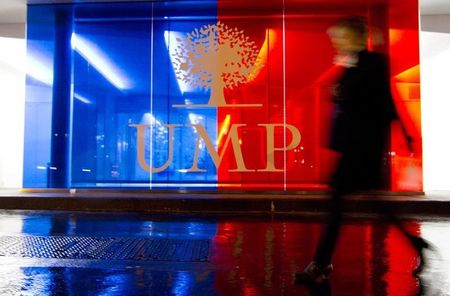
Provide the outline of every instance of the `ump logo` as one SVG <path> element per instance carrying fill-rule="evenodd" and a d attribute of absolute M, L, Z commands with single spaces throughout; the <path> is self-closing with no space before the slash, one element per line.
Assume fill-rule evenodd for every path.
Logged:
<path fill-rule="evenodd" d="M 242 84 L 247 83 L 254 79 L 264 65 L 259 57 L 259 51 L 255 43 L 245 36 L 243 31 L 236 28 L 232 29 L 220 22 L 212 25 L 206 25 L 187 34 L 186 39 L 177 38 L 178 45 L 172 59 L 177 77 L 185 83 L 195 87 L 211 90 L 211 95 L 207 104 L 196 104 L 172 105 L 176 108 L 197 108 L 236 107 L 261 107 L 263 104 L 227 104 L 223 92 L 225 88 L 232 89 Z M 157 173 L 165 170 L 172 164 L 174 148 L 174 128 L 189 127 L 194 129 L 197 135 L 192 166 L 187 169 L 182 169 L 186 172 L 205 172 L 199 165 L 200 146 L 204 146 L 218 170 L 231 141 L 231 148 L 235 159 L 236 167 L 228 172 L 281 172 L 285 170 L 275 166 L 275 152 L 284 152 L 294 149 L 300 144 L 301 135 L 298 129 L 293 125 L 280 123 L 262 123 L 256 125 L 266 130 L 266 163 L 264 168 L 250 168 L 246 165 L 244 155 L 241 148 L 242 138 L 239 134 L 239 130 L 246 128 L 247 124 L 234 123 L 229 125 L 228 129 L 225 133 L 226 138 L 222 145 L 219 153 L 203 125 L 199 124 L 161 124 L 160 128 L 168 129 L 168 157 L 165 163 L 159 167 L 154 167 L 146 162 L 145 156 L 146 138 L 145 133 L 153 124 L 137 124 L 129 125 L 137 129 L 138 162 L 143 170 L 153 173 Z M 275 132 L 276 128 L 283 128 L 286 134 L 288 129 L 291 134 L 291 142 L 282 147 L 275 147 Z M 204 145 L 199 145 L 203 141 Z"/>
<path fill-rule="evenodd" d="M 178 45 L 172 57 L 177 78 L 194 87 L 200 87 L 206 90 L 211 89 L 211 95 L 207 104 L 184 105 L 173 105 L 173 107 L 217 107 L 228 106 L 251 107 L 261 107 L 263 104 L 227 104 L 223 92 L 224 88 L 232 89 L 237 86 L 253 80 L 263 65 L 261 61 L 258 57 L 259 51 L 254 41 L 250 41 L 249 37 L 245 36 L 243 31 L 236 28 L 233 29 L 218 21 L 217 24 L 210 25 L 206 25 L 187 34 L 186 40 L 177 37 Z"/>

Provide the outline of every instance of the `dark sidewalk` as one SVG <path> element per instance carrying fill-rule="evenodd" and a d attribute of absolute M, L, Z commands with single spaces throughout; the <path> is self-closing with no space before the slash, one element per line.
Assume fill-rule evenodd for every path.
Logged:
<path fill-rule="evenodd" d="M 316 213 L 326 211 L 328 206 L 327 192 L 297 192 L 293 193 L 267 192 L 204 192 L 160 191 L 130 190 L 90 190 L 84 189 L 70 190 L 10 190 L 2 189 L 0 193 L 0 209 L 39 210 L 101 211 L 145 212 L 152 213 L 188 213 L 265 214 Z M 450 192 L 440 192 L 423 195 L 418 194 L 379 192 L 381 193 L 366 193 L 354 194 L 346 197 L 344 211 L 351 213 L 377 213 L 388 207 L 398 213 L 406 214 L 435 215 L 450 215 Z"/>

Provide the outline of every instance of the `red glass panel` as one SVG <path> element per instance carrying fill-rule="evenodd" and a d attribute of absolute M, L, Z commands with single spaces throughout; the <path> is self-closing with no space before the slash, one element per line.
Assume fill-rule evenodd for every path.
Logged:
<path fill-rule="evenodd" d="M 392 133 L 392 190 L 397 191 L 422 191 L 423 186 L 422 175 L 422 143 L 421 128 L 420 105 L 420 76 L 418 18 L 418 1 L 401 1 L 397 0 L 391 2 L 389 9 L 389 52 L 391 64 L 392 90 L 400 118 L 407 132 L 413 139 L 413 147 L 414 155 L 410 155 L 407 143 L 398 122 L 393 128 Z"/>
<path fill-rule="evenodd" d="M 284 109 L 283 94 L 283 38 L 282 1 L 261 1 L 252 0 L 248 1 L 218 1 L 218 20 L 224 23 L 229 27 L 238 29 L 253 42 L 259 51 L 258 61 L 262 66 L 251 81 L 236 88 L 225 90 L 224 94 L 228 104 L 254 104 L 259 106 L 218 107 L 218 134 L 223 134 L 222 129 L 226 130 L 228 120 L 231 124 L 244 124 L 239 135 L 244 161 L 248 172 L 230 172 L 236 165 L 232 149 L 228 148 L 225 154 L 223 162 L 218 171 L 219 187 L 225 187 L 234 186 L 238 188 L 268 188 L 283 189 L 284 183 L 284 174 L 264 172 L 267 158 L 266 127 L 259 124 L 283 124 Z M 276 148 L 283 144 L 283 127 L 277 127 L 274 132 Z M 276 152 L 274 159 L 276 168 L 283 169 L 283 152 Z M 224 141 L 220 141 L 219 146 L 219 152 L 223 147 Z"/>
<path fill-rule="evenodd" d="M 331 115 L 333 108 L 330 90 L 340 70 L 332 65 L 334 52 L 326 33 L 327 29 L 343 16 L 361 15 L 369 19 L 369 46 L 371 50 L 387 53 L 390 59 L 393 95 L 404 127 L 414 140 L 415 156 L 410 156 L 399 122 L 394 124 L 392 130 L 391 168 L 392 190 L 422 191 L 421 164 L 420 93 L 418 42 L 418 0 L 393 0 L 389 1 L 375 0 L 364 1 L 356 0 L 318 0 L 314 1 L 298 0 L 231 1 L 218 0 L 218 20 L 231 28 L 236 28 L 256 44 L 262 67 L 256 72 L 254 80 L 223 91 L 228 104 L 261 104 L 261 106 L 227 106 L 218 108 L 218 150 L 222 151 L 232 124 L 243 124 L 238 130 L 246 172 L 232 172 L 238 165 L 230 142 L 218 171 L 219 187 L 251 189 L 325 189 L 330 174 L 333 170 L 337 155 L 327 148 Z M 300 144 L 285 152 L 280 148 L 289 146 L 292 139 L 292 131 L 275 125 L 273 135 L 269 132 L 267 124 L 290 124 L 301 133 Z M 274 165 L 269 164 L 272 157 Z"/>

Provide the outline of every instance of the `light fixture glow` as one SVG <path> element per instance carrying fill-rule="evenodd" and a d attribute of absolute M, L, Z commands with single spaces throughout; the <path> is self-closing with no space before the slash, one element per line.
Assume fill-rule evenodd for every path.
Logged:
<path fill-rule="evenodd" d="M 31 56 L 28 56 L 27 63 L 27 75 L 49 86 L 53 85 L 53 74 L 51 70 L 45 65 L 39 62 L 39 59 L 35 58 Z"/>
<path fill-rule="evenodd" d="M 88 99 L 76 93 L 74 94 L 74 98 L 86 104 L 92 104 L 92 102 Z"/>
<path fill-rule="evenodd" d="M 119 89 L 123 90 L 131 88 L 131 83 L 124 73 L 123 74 L 119 67 L 114 64 L 108 57 L 108 56 L 99 49 L 98 46 L 84 38 L 74 33 L 72 35 L 71 42 L 72 48 L 76 51 L 82 56 L 110 82 Z"/>
<path fill-rule="evenodd" d="M 155 118 L 153 114 L 149 113 L 145 113 L 142 117 L 140 123 L 141 124 L 151 125 L 162 126 L 162 123 Z"/>
<path fill-rule="evenodd" d="M 221 142 L 224 135 L 226 135 L 230 126 L 231 116 L 228 114 L 227 114 L 220 130 L 216 145 L 220 145 Z"/>
<path fill-rule="evenodd" d="M 196 113 L 189 113 L 188 115 L 190 123 L 191 124 L 195 125 L 200 123 L 204 120 L 203 116 L 195 114 Z"/>

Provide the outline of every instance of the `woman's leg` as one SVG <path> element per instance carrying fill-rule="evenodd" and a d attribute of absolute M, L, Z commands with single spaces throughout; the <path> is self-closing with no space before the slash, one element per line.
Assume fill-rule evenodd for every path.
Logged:
<path fill-rule="evenodd" d="M 332 270 L 331 260 L 337 241 L 340 230 L 340 228 L 342 217 L 342 196 L 341 191 L 335 191 L 331 197 L 330 209 L 327 223 L 324 228 L 313 260 L 302 272 L 297 272 L 295 275 L 295 282 L 298 284 L 308 284 L 313 283 L 322 285 Z"/>
<path fill-rule="evenodd" d="M 331 263 L 331 259 L 336 245 L 340 230 L 342 221 L 342 191 L 337 190 L 332 194 L 331 201 L 331 207 L 326 227 L 323 231 L 314 259 L 320 266 L 325 266 Z"/>

